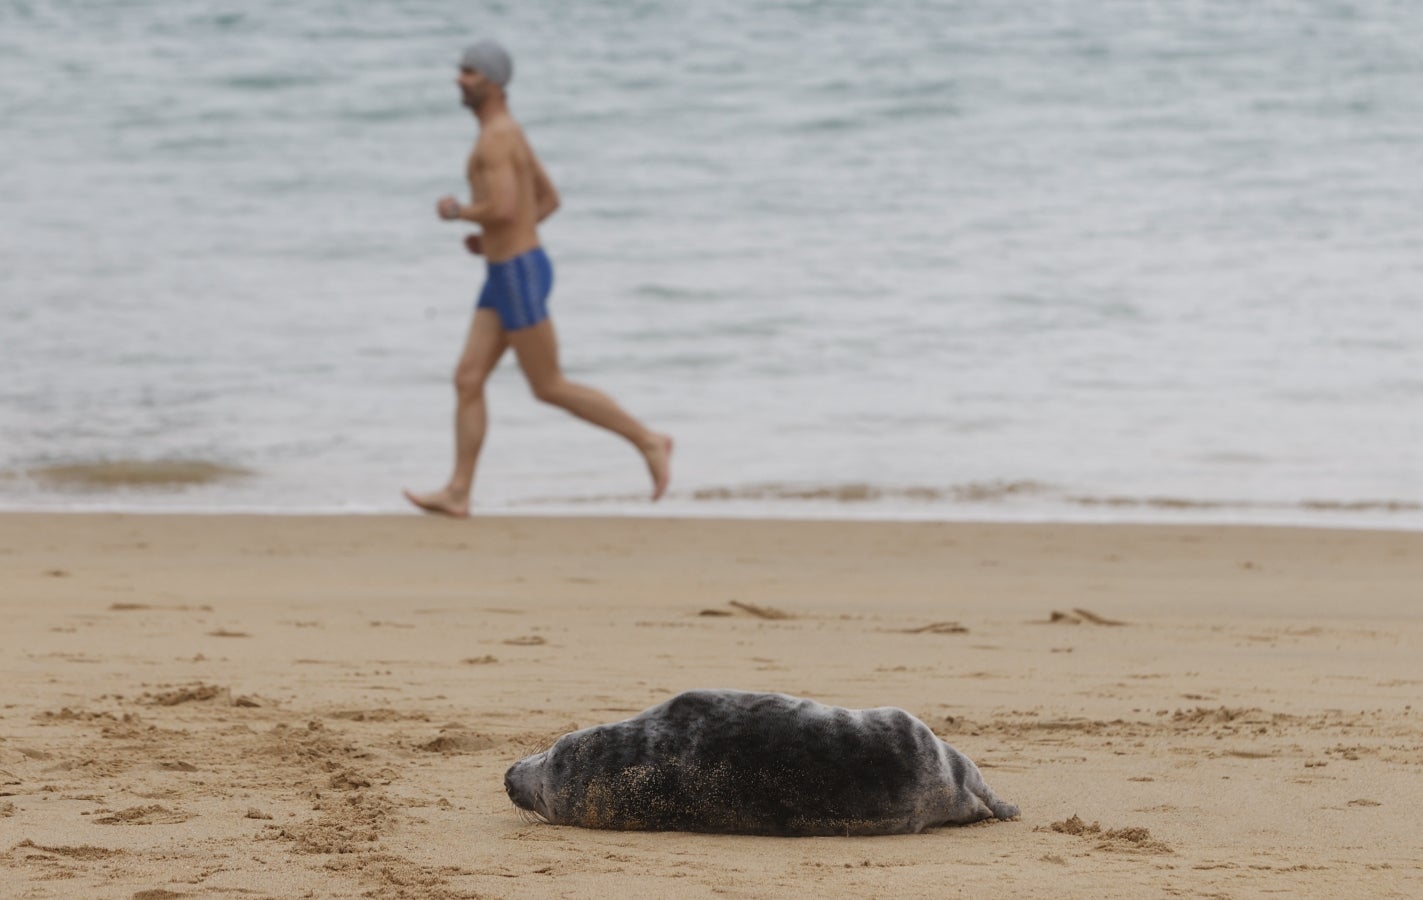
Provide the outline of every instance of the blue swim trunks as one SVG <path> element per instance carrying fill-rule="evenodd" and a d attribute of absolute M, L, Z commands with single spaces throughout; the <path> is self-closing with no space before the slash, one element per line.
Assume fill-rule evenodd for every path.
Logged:
<path fill-rule="evenodd" d="M 489 262 L 487 268 L 487 279 L 475 307 L 494 309 L 499 316 L 504 329 L 511 331 L 535 326 L 548 317 L 547 302 L 553 284 L 553 269 L 550 261 L 541 246 L 513 258 L 500 262 Z"/>

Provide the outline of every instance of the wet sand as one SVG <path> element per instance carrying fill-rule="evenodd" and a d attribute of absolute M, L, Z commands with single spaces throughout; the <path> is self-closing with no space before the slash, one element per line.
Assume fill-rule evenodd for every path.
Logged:
<path fill-rule="evenodd" d="M 38 515 L 0 514 L 0 674 L 0 896 L 163 898 L 171 897 L 916 896 L 1119 897 L 1158 896 L 1421 896 L 1423 880 L 1423 534 L 1276 528 L 771 522 L 569 518 L 487 518 Z M 568 729 L 618 719 L 693 686 L 778 690 L 846 706 L 902 705 L 975 760 L 1000 796 L 1023 807 L 1022 819 L 901 837 L 788 839 L 589 831 L 523 822 L 502 793 L 502 772 L 515 759 Z"/>

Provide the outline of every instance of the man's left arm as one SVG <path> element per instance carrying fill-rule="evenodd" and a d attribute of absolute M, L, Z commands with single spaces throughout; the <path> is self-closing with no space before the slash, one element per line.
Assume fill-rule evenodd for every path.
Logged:
<path fill-rule="evenodd" d="M 556 189 L 546 171 L 537 157 L 531 155 L 533 165 L 535 204 L 537 222 L 542 222 L 560 207 L 560 199 Z"/>

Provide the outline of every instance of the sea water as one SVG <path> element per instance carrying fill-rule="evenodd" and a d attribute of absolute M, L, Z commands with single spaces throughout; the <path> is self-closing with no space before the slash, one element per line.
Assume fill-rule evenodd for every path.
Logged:
<path fill-rule="evenodd" d="M 470 228 L 437 220 L 434 200 L 459 192 L 476 125 L 453 84 L 461 47 L 484 35 L 502 40 L 516 60 L 509 101 L 561 192 L 564 206 L 541 231 L 557 272 L 551 304 L 567 376 L 598 387 L 677 443 L 670 497 L 650 507 L 646 471 L 628 444 L 533 399 L 511 358 L 489 384 L 491 423 L 473 500 L 484 511 L 1026 519 L 1156 519 L 1423 527 L 1423 3 L 1325 0 L 776 2 L 278 2 L 0 0 L 0 508 L 319 512 L 404 510 L 400 489 L 441 486 L 451 464 L 452 374 L 484 270 L 460 245 Z"/>

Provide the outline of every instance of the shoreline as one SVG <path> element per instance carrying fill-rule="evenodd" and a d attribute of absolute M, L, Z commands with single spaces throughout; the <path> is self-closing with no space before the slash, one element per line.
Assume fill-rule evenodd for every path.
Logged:
<path fill-rule="evenodd" d="M 1423 533 L 1284 526 L 798 521 L 630 517 L 482 516 L 460 522 L 406 514 L 314 516 L 0 513 L 0 601 L 10 636 L 0 647 L 8 698 L 0 708 L 0 892 L 39 897 L 250 891 L 262 896 L 535 897 L 551 893 L 687 897 L 780 893 L 932 895 L 950 882 L 963 891 L 1033 897 L 1264 893 L 1408 895 L 1423 892 L 1423 749 L 1417 654 L 1423 643 Z M 692 686 L 775 690 L 851 707 L 890 705 L 907 708 L 978 764 L 995 791 L 1024 810 L 1020 820 L 892 838 L 773 839 L 561 829 L 522 821 L 502 793 L 502 771 L 517 758 L 570 728 L 618 720 Z"/>
<path fill-rule="evenodd" d="M 954 484 L 881 484 L 858 481 L 769 481 L 678 489 L 654 505 L 643 492 L 516 496 L 483 495 L 473 514 L 480 517 L 503 516 L 722 519 L 784 521 L 847 521 L 1064 524 L 1223 525 L 1423 531 L 1423 503 L 1416 499 L 1322 496 L 1287 498 L 1211 496 L 1185 492 L 1142 492 L 1078 489 L 1032 479 L 997 478 Z M 303 485 L 249 484 L 260 472 L 210 460 L 177 459 L 162 461 L 124 460 L 56 465 L 9 474 L 43 490 L 20 489 L 0 498 L 0 514 L 42 513 L 320 516 L 409 514 L 413 509 L 394 489 L 373 500 L 364 484 L 336 487 L 333 495 L 344 499 L 314 502 Z M 251 501 L 253 497 L 280 497 L 281 505 Z"/>
<path fill-rule="evenodd" d="M 1087 527 L 1165 527 L 1244 528 L 1423 534 L 1423 521 L 1383 522 L 1373 509 L 1354 518 L 1354 510 L 1299 507 L 1313 516 L 1295 519 L 1250 513 L 1228 518 L 1219 514 L 1223 506 L 1202 505 L 1198 508 L 1175 509 L 1171 507 L 1087 505 L 1056 514 L 1033 511 L 991 513 L 978 509 L 950 515 L 940 510 L 919 512 L 881 511 L 855 502 L 815 508 L 798 506 L 788 509 L 709 508 L 640 501 L 619 506 L 597 508 L 591 503 L 549 504 L 530 502 L 472 510 L 470 520 L 531 519 L 629 520 L 766 522 L 792 525 L 800 523 L 935 524 L 962 526 L 987 525 Z M 215 518 L 232 517 L 288 519 L 391 518 L 430 517 L 394 504 L 359 508 L 199 507 L 119 507 L 73 504 L 61 508 L 40 506 L 0 506 L 0 516 L 125 516 Z M 1409 509 L 1384 514 L 1405 517 L 1415 515 Z M 1174 509 L 1169 515 L 1160 510 Z"/>

